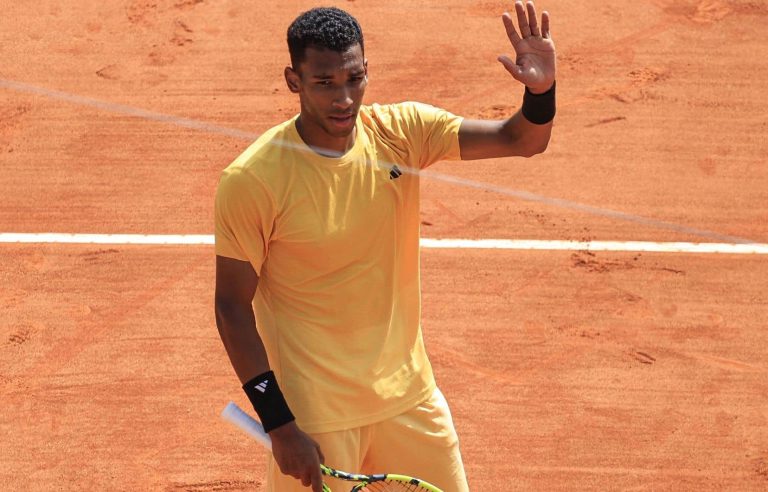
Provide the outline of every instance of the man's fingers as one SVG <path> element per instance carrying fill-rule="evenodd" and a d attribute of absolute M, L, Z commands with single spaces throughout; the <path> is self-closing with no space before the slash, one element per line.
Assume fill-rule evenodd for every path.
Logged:
<path fill-rule="evenodd" d="M 515 63 L 512 59 L 505 55 L 503 55 L 498 57 L 499 62 L 506 68 L 515 79 L 519 80 L 519 78 L 522 73 L 522 68 Z"/>
<path fill-rule="evenodd" d="M 515 4 L 515 10 L 517 15 L 519 28 L 520 29 L 521 37 L 524 39 L 531 36 L 531 31 L 527 17 L 525 7 L 521 1 L 517 1 Z"/>
<path fill-rule="evenodd" d="M 531 0 L 526 4 L 527 10 L 529 27 L 533 36 L 540 36 L 541 32 L 538 26 L 536 12 L 534 4 Z"/>
<path fill-rule="evenodd" d="M 320 447 L 317 443 L 315 443 L 316 449 L 318 454 L 319 460 L 321 464 L 325 463 L 325 458 Z"/>
<path fill-rule="evenodd" d="M 319 466 L 314 468 L 311 477 L 311 484 L 313 492 L 323 492 L 323 483 L 322 474 Z M 310 484 L 305 484 L 308 485 Z"/>
<path fill-rule="evenodd" d="M 502 19 L 509 39 L 514 48 L 521 40 L 515 28 L 514 23 L 510 14 L 505 12 L 502 16 Z"/>
<path fill-rule="evenodd" d="M 542 14 L 542 20 L 541 33 L 542 37 L 549 39 L 551 38 L 550 29 L 550 20 L 549 13 L 545 10 Z"/>
<path fill-rule="evenodd" d="M 314 486 L 312 482 L 312 477 L 309 473 L 305 472 L 304 474 L 300 476 L 300 480 L 302 484 L 304 487 L 308 487 L 311 485 L 313 486 L 313 490 L 314 490 Z"/>

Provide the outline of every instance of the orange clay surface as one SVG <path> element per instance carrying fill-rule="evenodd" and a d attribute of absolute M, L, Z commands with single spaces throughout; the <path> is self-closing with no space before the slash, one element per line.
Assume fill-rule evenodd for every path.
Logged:
<path fill-rule="evenodd" d="M 768 256 L 424 249 L 423 254 L 423 327 L 438 381 L 451 403 L 472 490 L 767 490 L 768 479 Z M 537 8 L 550 10 L 558 55 L 558 117 L 549 150 L 536 158 L 437 164 L 432 171 L 566 202 L 525 200 L 493 191 L 423 177 L 423 237 L 450 238 L 718 241 L 725 235 L 768 243 L 768 37 L 768 8 L 763 1 L 663 0 L 584 2 L 541 0 Z M 211 234 L 212 198 L 219 172 L 249 143 L 249 137 L 224 133 L 223 127 L 256 135 L 297 112 L 297 101 L 284 86 L 281 72 L 288 59 L 283 34 L 291 19 L 314 4 L 303 1 L 120 0 L 114 1 L 3 1 L 0 24 L 0 232 Z M 212 316 L 213 250 L 210 246 L 125 246 L 0 244 L 0 490 L 259 490 L 264 480 L 265 451 L 217 416 L 229 399 L 248 407 L 218 336 Z M 516 110 L 523 91 L 495 59 L 509 49 L 499 15 L 512 4 L 493 0 L 356 1 L 333 2 L 351 11 L 362 23 L 371 70 L 367 102 L 424 101 L 468 117 L 501 118 Z M 576 203 L 712 232 L 702 236 L 577 208 Z M 159 119 L 159 113 L 208 123 L 197 130 Z"/>

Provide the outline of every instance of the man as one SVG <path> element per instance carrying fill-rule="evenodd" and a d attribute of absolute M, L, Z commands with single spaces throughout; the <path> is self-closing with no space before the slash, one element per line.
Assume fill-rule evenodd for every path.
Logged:
<path fill-rule="evenodd" d="M 391 472 L 418 476 L 449 492 L 468 490 L 455 432 L 445 400 L 437 388 L 423 345 L 420 323 L 418 171 L 438 160 L 530 156 L 546 150 L 554 116 L 555 51 L 549 32 L 549 15 L 544 11 L 539 25 L 533 3 L 515 3 L 519 34 L 509 13 L 502 18 L 517 59 L 500 56 L 499 61 L 526 89 L 521 110 L 506 121 L 472 121 L 420 103 L 362 106 L 368 72 L 361 27 L 347 12 L 334 8 L 314 9 L 299 16 L 287 30 L 291 64 L 283 73 L 289 90 L 299 96 L 300 114 L 266 132 L 224 171 L 216 195 L 216 316 L 218 328 L 234 369 L 273 443 L 267 490 L 281 492 L 306 490 L 321 491 L 320 462 L 348 471 L 367 473 Z M 333 490 L 346 490 L 328 478 Z"/>

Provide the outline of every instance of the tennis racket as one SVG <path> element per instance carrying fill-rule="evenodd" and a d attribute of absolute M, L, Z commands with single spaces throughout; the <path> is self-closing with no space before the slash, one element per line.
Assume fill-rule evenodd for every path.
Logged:
<path fill-rule="evenodd" d="M 321 465 L 323 475 L 350 482 L 356 482 L 349 492 L 442 492 L 440 489 L 429 483 L 416 478 L 402 475 L 388 474 L 365 475 L 348 473 Z M 230 402 L 221 413 L 222 418 L 232 423 L 250 435 L 271 452 L 272 447 L 271 440 L 260 423 L 242 410 L 235 403 Z M 323 483 L 323 491 L 331 492 L 331 489 Z"/>

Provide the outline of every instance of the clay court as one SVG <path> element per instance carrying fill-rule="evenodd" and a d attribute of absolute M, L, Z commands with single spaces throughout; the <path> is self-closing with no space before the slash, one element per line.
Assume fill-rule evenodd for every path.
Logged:
<path fill-rule="evenodd" d="M 422 248 L 423 328 L 438 382 L 451 404 L 472 490 L 768 490 L 768 241 L 768 7 L 763 1 L 665 0 L 582 2 L 539 0 L 536 7 L 551 12 L 553 37 L 558 49 L 558 115 L 548 151 L 534 158 L 439 163 L 422 177 L 422 237 L 429 239 L 582 241 L 633 241 L 666 245 L 673 242 L 755 245 L 750 254 L 589 249 Z M 284 30 L 297 14 L 317 4 L 305 1 L 122 0 L 117 2 L 4 1 L 0 23 L 0 233 L 211 235 L 213 198 L 220 171 L 263 131 L 298 112 L 298 102 L 286 89 L 281 72 L 288 61 Z M 4 490 L 139 490 L 190 491 L 261 490 L 266 452 L 218 416 L 229 399 L 249 407 L 216 331 L 213 308 L 214 254 L 211 244 L 42 243 L 32 240 L 0 243 L 0 436 L 0 487 Z M 423 101 L 475 119 L 511 116 L 521 102 L 522 89 L 495 59 L 510 50 L 499 15 L 514 4 L 495 0 L 350 1 L 333 3 L 350 11 L 362 22 L 371 77 L 365 102 Z"/>

